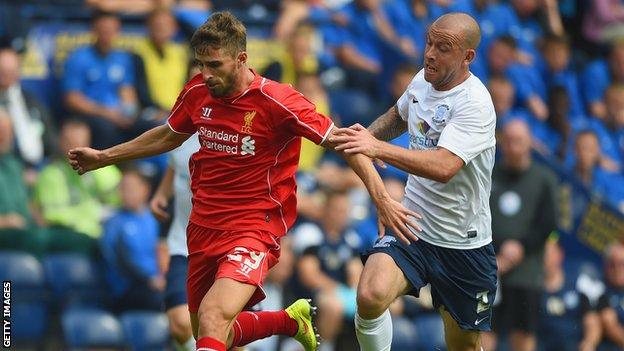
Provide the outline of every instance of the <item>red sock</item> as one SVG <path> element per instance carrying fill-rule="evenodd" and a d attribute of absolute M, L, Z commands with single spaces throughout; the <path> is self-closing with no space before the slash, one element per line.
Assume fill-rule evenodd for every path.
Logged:
<path fill-rule="evenodd" d="M 197 340 L 196 345 L 196 351 L 226 351 L 226 345 L 223 343 L 215 339 L 208 337 L 204 337 Z"/>
<path fill-rule="evenodd" d="M 298 327 L 297 322 L 290 318 L 284 310 L 279 311 L 241 312 L 238 317 L 233 326 L 233 341 L 232 346 L 243 346 L 253 341 L 268 337 L 274 335 L 281 335 L 292 336 L 297 333 Z"/>

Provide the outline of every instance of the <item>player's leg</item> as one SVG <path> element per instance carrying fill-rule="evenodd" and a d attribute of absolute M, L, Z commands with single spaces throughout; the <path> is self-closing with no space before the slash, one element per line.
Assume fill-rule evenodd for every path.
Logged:
<path fill-rule="evenodd" d="M 496 292 L 497 279 L 495 257 L 493 247 L 488 245 L 479 248 L 463 250 L 446 248 L 424 244 L 429 259 L 429 270 L 432 296 L 434 305 L 439 311 L 443 319 L 445 330 L 445 338 L 448 351 L 480 351 L 482 347 L 481 332 L 491 330 L 492 306 Z"/>
<path fill-rule="evenodd" d="M 186 287 L 186 278 L 188 266 L 188 261 L 186 257 L 182 255 L 174 255 L 170 257 L 169 268 L 166 275 L 167 284 L 165 294 L 165 304 L 166 312 L 169 322 L 169 328 L 174 341 L 175 351 L 191 351 L 195 350 L 195 340 L 193 336 L 188 310 Z"/>
<path fill-rule="evenodd" d="M 482 349 L 481 336 L 481 332 L 477 330 L 463 330 L 458 324 L 444 307 L 440 307 L 439 311 L 443 319 L 445 332 L 445 339 L 448 351 L 479 351 Z"/>
<path fill-rule="evenodd" d="M 403 272 L 396 264 L 392 257 L 386 253 L 378 252 L 372 254 L 366 261 L 357 289 L 357 313 L 355 319 L 356 334 L 362 351 L 383 351 L 390 350 L 392 339 L 392 322 L 388 308 L 396 298 L 409 292 L 413 288 Z"/>

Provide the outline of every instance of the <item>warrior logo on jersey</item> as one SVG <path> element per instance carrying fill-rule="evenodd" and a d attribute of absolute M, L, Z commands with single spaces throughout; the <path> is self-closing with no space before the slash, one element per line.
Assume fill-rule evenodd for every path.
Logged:
<path fill-rule="evenodd" d="M 256 111 L 251 111 L 244 114 L 244 124 L 241 129 L 241 132 L 249 134 L 252 133 L 252 126 L 253 120 L 256 114 Z"/>
<path fill-rule="evenodd" d="M 443 104 L 438 106 L 437 107 L 434 116 L 432 117 L 432 121 L 437 125 L 439 125 L 445 123 L 447 119 L 450 109 L 449 105 Z"/>

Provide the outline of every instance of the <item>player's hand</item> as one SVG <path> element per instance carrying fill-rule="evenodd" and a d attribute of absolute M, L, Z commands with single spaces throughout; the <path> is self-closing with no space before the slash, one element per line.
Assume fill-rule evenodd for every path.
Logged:
<path fill-rule="evenodd" d="M 0 228 L 11 229 L 24 229 L 26 226 L 26 221 L 19 213 L 11 212 L 3 216 L 0 216 Z"/>
<path fill-rule="evenodd" d="M 338 144 L 335 148 L 338 151 L 342 151 L 348 154 L 354 154 L 358 153 L 363 154 L 373 159 L 378 159 L 380 147 L 382 142 L 377 139 L 365 128 L 359 124 L 356 124 L 348 128 L 340 128 L 334 136 L 329 141 Z"/>
<path fill-rule="evenodd" d="M 166 210 L 167 209 L 168 201 L 167 197 L 159 193 L 156 193 L 150 202 L 150 209 L 153 214 L 159 221 L 164 222 L 168 220 L 170 216 Z"/>
<path fill-rule="evenodd" d="M 522 245 L 518 240 L 511 239 L 503 242 L 500 249 L 500 254 L 504 259 L 508 261 L 511 266 L 510 268 L 514 267 L 520 263 L 524 257 L 524 249 Z"/>
<path fill-rule="evenodd" d="M 378 223 L 379 237 L 383 237 L 385 234 L 386 227 L 391 228 L 396 238 L 404 242 L 405 244 L 410 245 L 411 241 L 417 241 L 418 237 L 408 228 L 410 227 L 419 232 L 423 231 L 410 217 L 418 219 L 422 218 L 419 214 L 410 210 L 406 209 L 403 205 L 387 196 L 383 198 L 375 200 L 378 217 Z"/>
<path fill-rule="evenodd" d="M 87 172 L 92 170 L 97 169 L 105 165 L 102 161 L 103 156 L 101 151 L 86 147 L 80 147 L 69 150 L 68 154 L 68 158 L 69 162 L 73 169 L 77 171 L 81 175 Z"/>

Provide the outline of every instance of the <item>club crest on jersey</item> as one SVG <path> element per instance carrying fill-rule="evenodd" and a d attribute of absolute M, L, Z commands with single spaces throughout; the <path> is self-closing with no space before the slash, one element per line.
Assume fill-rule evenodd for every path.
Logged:
<path fill-rule="evenodd" d="M 201 109 L 202 111 L 200 117 L 200 118 L 209 120 L 213 118 L 210 117 L 210 115 L 213 109 L 209 107 L 202 107 Z"/>
<path fill-rule="evenodd" d="M 449 112 L 450 108 L 447 104 L 443 104 L 436 107 L 436 110 L 433 117 L 432 118 L 432 122 L 439 125 L 445 123 L 448 117 Z"/>
<path fill-rule="evenodd" d="M 244 123 L 242 127 L 241 128 L 241 132 L 249 134 L 252 133 L 252 127 L 253 119 L 254 119 L 256 115 L 256 111 L 250 111 L 244 114 Z"/>

